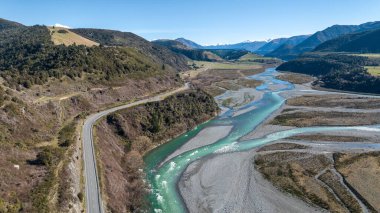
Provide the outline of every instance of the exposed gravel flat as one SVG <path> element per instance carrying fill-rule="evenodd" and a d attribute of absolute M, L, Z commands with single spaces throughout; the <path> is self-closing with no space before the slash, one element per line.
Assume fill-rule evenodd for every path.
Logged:
<path fill-rule="evenodd" d="M 185 171 L 178 185 L 182 196 L 188 208 L 189 212 L 281 212 L 285 213 L 310 212 L 323 212 L 323 210 L 310 206 L 298 199 L 283 193 L 278 190 L 270 183 L 264 179 L 259 172 L 255 170 L 253 162 L 255 151 L 215 155 L 211 157 L 194 162 Z"/>

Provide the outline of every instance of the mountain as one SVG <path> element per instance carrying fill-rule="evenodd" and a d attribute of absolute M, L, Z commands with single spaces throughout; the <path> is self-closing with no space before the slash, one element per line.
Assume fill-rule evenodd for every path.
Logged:
<path fill-rule="evenodd" d="M 243 56 L 244 55 L 245 55 L 250 52 L 246 50 L 236 49 L 198 49 L 192 48 L 176 40 L 162 39 L 158 40 L 152 41 L 152 43 L 162 46 L 163 46 L 171 50 L 176 53 L 181 54 L 192 60 L 207 61 L 213 61 L 232 60 L 236 60 Z"/>
<path fill-rule="evenodd" d="M 316 47 L 313 51 L 320 52 L 345 52 L 368 53 L 380 53 L 380 29 L 378 30 L 373 30 L 362 32 L 345 35 L 338 37 L 338 38 L 327 41 Z"/>
<path fill-rule="evenodd" d="M 188 47 L 192 48 L 193 49 L 202 49 L 203 47 L 203 46 L 196 43 L 190 40 L 183 38 L 176 38 L 178 39 L 174 39 L 179 42 L 180 42 Z"/>
<path fill-rule="evenodd" d="M 0 30 L 12 28 L 16 27 L 20 27 L 25 26 L 19 23 L 15 22 L 0 18 Z"/>
<path fill-rule="evenodd" d="M 287 40 L 282 43 L 282 44 L 272 51 L 266 54 L 265 55 L 265 56 L 270 57 L 276 57 L 278 58 L 283 55 L 284 51 L 286 53 L 287 51 L 291 49 L 295 46 L 299 44 L 305 40 L 310 36 L 308 35 L 302 35 L 300 36 L 296 36 L 288 38 Z M 282 58 L 285 59 L 286 61 L 286 58 Z"/>
<path fill-rule="evenodd" d="M 255 51 L 254 52 L 258 54 L 265 55 L 274 51 L 278 48 L 284 45 L 296 45 L 300 43 L 309 37 L 309 35 L 302 35 L 298 36 L 294 36 L 289 38 L 281 38 L 275 39 L 269 42 L 259 49 Z"/>
<path fill-rule="evenodd" d="M 287 48 L 282 48 L 284 49 L 278 57 L 285 59 L 289 59 L 294 58 L 301 54 L 312 50 L 324 42 L 338 37 L 347 34 L 357 32 L 368 31 L 366 30 L 376 29 L 380 28 L 380 22 L 370 22 L 359 25 L 335 25 L 327 28 L 321 31 L 315 33 L 296 46 Z"/>
<path fill-rule="evenodd" d="M 242 50 L 246 50 L 252 52 L 253 52 L 260 48 L 268 42 L 264 41 L 252 41 L 254 42 L 246 41 L 248 42 L 243 42 L 235 44 L 216 45 L 206 46 L 202 47 L 205 49 L 229 49 Z"/>
<path fill-rule="evenodd" d="M 159 40 L 152 41 L 152 43 L 160 46 L 165 47 L 171 50 L 176 53 L 183 55 L 192 60 L 207 61 L 222 61 L 223 59 L 217 55 L 209 51 L 201 49 L 195 49 L 191 48 L 184 44 L 176 40 L 162 39 Z"/>
<path fill-rule="evenodd" d="M 144 54 L 152 58 L 156 62 L 162 64 L 166 64 L 178 70 L 187 70 L 187 60 L 182 56 L 174 53 L 168 49 L 150 42 L 139 36 L 129 32 L 124 32 L 112 30 L 98 29 L 82 28 L 77 29 L 72 29 L 70 30 L 81 36 L 105 46 L 110 46 L 129 47 L 134 48 L 140 51 Z"/>
<path fill-rule="evenodd" d="M 259 54 L 264 55 L 270 52 L 271 52 L 283 44 L 287 39 L 288 38 L 276 38 L 278 39 L 274 39 L 264 45 L 260 48 L 254 51 L 255 53 Z"/>

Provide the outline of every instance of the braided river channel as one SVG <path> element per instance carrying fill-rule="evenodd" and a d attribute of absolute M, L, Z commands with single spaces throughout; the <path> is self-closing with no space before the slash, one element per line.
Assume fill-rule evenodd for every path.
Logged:
<path fill-rule="evenodd" d="M 246 151 L 284 138 L 303 133 L 325 131 L 348 130 L 359 130 L 365 128 L 373 128 L 378 130 L 379 126 L 325 127 L 317 127 L 297 128 L 289 130 L 275 132 L 258 139 L 242 140 L 241 138 L 254 130 L 273 113 L 283 105 L 286 100 L 280 94 L 281 92 L 295 89 L 294 85 L 288 82 L 276 79 L 277 73 L 274 68 L 268 68 L 262 73 L 247 77 L 249 78 L 263 81 L 263 84 L 254 89 L 263 93 L 262 97 L 258 100 L 250 102 L 236 109 L 230 109 L 212 120 L 197 126 L 192 130 L 158 147 L 150 152 L 144 157 L 145 165 L 146 180 L 149 184 L 151 188 L 151 193 L 149 197 L 153 212 L 171 212 L 175 213 L 186 212 L 187 209 L 179 192 L 177 184 L 182 174 L 189 164 L 206 156 L 234 152 Z M 234 126 L 228 135 L 214 143 L 185 152 L 164 162 L 165 158 L 178 149 L 204 129 L 208 127 L 214 127 L 217 126 Z M 223 100 L 224 94 L 215 98 Z"/>

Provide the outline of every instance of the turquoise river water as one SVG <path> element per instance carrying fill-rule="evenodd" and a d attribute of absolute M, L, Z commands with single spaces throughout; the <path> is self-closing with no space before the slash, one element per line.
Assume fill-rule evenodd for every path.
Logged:
<path fill-rule="evenodd" d="M 152 212 L 167 212 L 174 213 L 186 212 L 186 208 L 177 187 L 177 183 L 181 175 L 188 165 L 196 160 L 209 155 L 248 150 L 274 141 L 301 133 L 325 131 L 344 130 L 370 130 L 373 128 L 377 130 L 378 127 L 319 127 L 299 128 L 272 133 L 262 138 L 242 141 L 240 139 L 252 131 L 269 116 L 275 111 L 281 107 L 285 100 L 279 93 L 286 90 L 291 90 L 295 88 L 291 83 L 279 80 L 275 78 L 276 72 L 274 68 L 268 68 L 265 72 L 248 77 L 252 79 L 262 80 L 264 83 L 255 89 L 264 93 L 260 100 L 249 103 L 237 110 L 252 109 L 238 116 L 232 116 L 235 110 L 231 109 L 225 113 L 210 121 L 197 126 L 196 128 L 158 147 L 147 154 L 144 159 L 146 166 L 145 171 L 147 175 L 146 179 L 151 187 L 151 193 L 149 197 L 152 208 Z M 219 125 L 232 125 L 233 129 L 226 137 L 210 145 L 191 150 L 171 159 L 160 167 L 160 163 L 170 154 L 199 133 L 203 128 Z"/>

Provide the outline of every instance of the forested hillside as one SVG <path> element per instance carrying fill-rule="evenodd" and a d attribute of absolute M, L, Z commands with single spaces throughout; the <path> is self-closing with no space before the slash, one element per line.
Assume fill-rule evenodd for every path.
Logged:
<path fill-rule="evenodd" d="M 379 65 L 379 62 L 366 57 L 340 54 L 326 54 L 328 55 L 309 54 L 297 59 L 284 63 L 277 68 L 277 70 L 307 74 L 318 77 L 319 81 L 314 83 L 324 87 L 334 89 L 358 92 L 375 93 L 380 93 L 380 78 L 370 75 L 364 66 L 375 66 Z"/>
<path fill-rule="evenodd" d="M 129 47 L 106 47 L 102 46 L 98 47 L 91 47 L 72 45 L 68 46 L 60 45 L 54 45 L 51 39 L 50 31 L 44 26 L 34 26 L 30 27 L 17 27 L 6 29 L 0 31 L 0 73 L 10 87 L 16 87 L 21 85 L 27 88 L 34 84 L 43 84 L 47 82 L 50 77 L 59 78 L 66 76 L 73 78 L 81 77 L 83 73 L 89 73 L 93 74 L 94 80 L 111 80 L 133 72 L 153 73 L 164 69 L 163 64 L 157 63 L 151 58 L 144 55 L 139 51 Z M 172 60 L 174 64 L 178 60 L 180 64 L 173 67 L 185 67 L 185 63 L 179 55 L 167 60 Z M 169 50 L 164 50 L 172 55 Z"/>
<path fill-rule="evenodd" d="M 338 37 L 338 38 L 327 41 L 323 43 L 314 49 L 314 51 L 329 52 L 344 52 L 367 53 L 380 53 L 380 30 L 372 30 L 363 32 L 350 34 Z"/>
<path fill-rule="evenodd" d="M 80 127 L 83 120 L 88 114 L 113 106 L 173 89 L 183 85 L 177 71 L 188 68 L 186 58 L 175 53 L 164 47 L 158 47 L 141 38 L 127 39 L 123 41 L 142 41 L 137 45 L 126 43 L 117 46 L 101 44 L 101 45 L 54 44 L 54 37 L 67 38 L 71 33 L 71 29 L 67 29 L 42 26 L 26 26 L 6 20 L 0 20 L 0 177 L 0 212 L 84 212 L 82 205 L 84 192 L 79 182 L 81 176 Z M 79 34 L 76 39 L 83 39 Z"/>
<path fill-rule="evenodd" d="M 180 55 L 174 53 L 168 49 L 154 44 L 135 34 L 128 32 L 124 32 L 112 30 L 98 29 L 81 28 L 79 29 L 70 30 L 84 37 L 99 43 L 105 46 L 121 46 L 134 48 L 144 54 L 148 56 L 154 60 L 154 62 L 162 64 L 166 64 L 178 70 L 188 70 L 186 59 Z"/>

